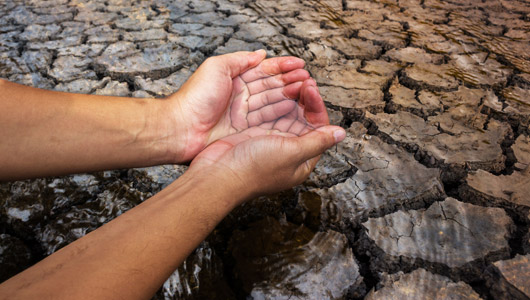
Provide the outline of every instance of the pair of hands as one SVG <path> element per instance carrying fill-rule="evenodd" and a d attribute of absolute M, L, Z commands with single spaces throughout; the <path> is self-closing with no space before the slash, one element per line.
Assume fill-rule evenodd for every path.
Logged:
<path fill-rule="evenodd" d="M 50 256 L 38 264 L 0 285 L 0 298 L 10 299 L 59 298 L 148 298 L 230 210 L 242 201 L 261 194 L 275 192 L 300 183 L 307 177 L 323 151 L 344 138 L 346 132 L 340 127 L 328 126 L 328 117 L 315 83 L 303 69 L 303 61 L 294 57 L 266 59 L 264 51 L 240 52 L 208 59 L 177 93 L 162 101 L 67 94 L 30 88 L 0 80 L 0 111 L 6 111 L 0 119 L 0 151 L 4 156 L 0 163 L 3 178 L 23 178 L 160 163 L 192 161 L 189 170 L 171 186 L 124 214 Z"/>
<path fill-rule="evenodd" d="M 181 88 L 178 92 L 167 99 L 174 109 L 169 111 L 177 120 L 173 120 L 174 124 L 184 124 L 185 128 L 180 128 L 181 135 L 177 136 L 170 144 L 174 152 L 174 161 L 188 161 L 193 159 L 188 172 L 208 172 L 218 171 L 230 180 L 239 182 L 239 186 L 247 187 L 252 195 L 275 192 L 299 184 L 305 180 L 317 162 L 320 154 L 330 147 L 344 139 L 346 131 L 336 126 L 330 126 L 326 109 L 315 82 L 303 68 L 305 64 L 303 60 L 293 57 L 280 57 L 267 59 L 264 49 L 254 52 L 237 52 L 207 59 Z"/>

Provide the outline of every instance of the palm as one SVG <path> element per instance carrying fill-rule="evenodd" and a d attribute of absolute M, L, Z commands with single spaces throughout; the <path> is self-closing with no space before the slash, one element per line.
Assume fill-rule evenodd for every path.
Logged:
<path fill-rule="evenodd" d="M 247 153 L 243 157 L 253 157 L 252 151 L 260 151 L 264 149 L 263 145 L 256 145 L 243 142 L 261 136 L 271 136 L 294 137 L 303 135 L 321 126 L 328 125 L 329 121 L 326 109 L 313 80 L 306 80 L 301 86 L 299 90 L 299 100 L 296 102 L 290 99 L 284 99 L 274 103 L 285 101 L 289 101 L 294 103 L 290 111 L 286 113 L 278 113 L 276 119 L 269 120 L 264 117 L 263 122 L 253 123 L 247 120 L 240 120 L 248 123 L 247 126 L 243 126 L 238 129 L 232 128 L 233 133 L 223 137 L 201 152 L 194 161 L 195 165 L 207 166 L 219 161 L 224 154 L 231 150 L 235 150 L 240 146 L 239 152 Z M 277 137 L 274 141 L 278 142 Z M 271 118 L 275 115 L 271 114 Z"/>
<path fill-rule="evenodd" d="M 279 132 L 290 133 L 298 135 L 308 131 L 311 127 L 304 117 L 304 109 L 302 105 L 298 105 L 296 99 L 302 98 L 301 92 L 309 75 L 307 71 L 303 70 L 304 61 L 293 57 L 282 57 L 263 60 L 258 64 L 241 72 L 238 67 L 240 56 L 232 57 L 229 63 L 218 60 L 213 63 L 206 63 L 202 65 L 181 89 L 184 94 L 185 101 L 181 102 L 182 111 L 186 111 L 187 136 L 186 143 L 190 156 L 194 156 L 208 145 L 222 138 L 251 129 L 253 135 L 267 134 L 273 129 Z M 316 124 L 321 121 L 319 113 Z M 316 85 L 312 80 L 308 85 Z"/>
<path fill-rule="evenodd" d="M 272 129 L 299 134 L 307 124 L 303 117 L 303 108 L 297 104 L 303 82 L 309 76 L 305 70 L 299 69 L 287 73 L 276 75 L 263 74 L 259 66 L 237 77 L 232 80 L 232 90 L 228 106 L 213 129 L 209 139 L 208 144 L 229 135 L 241 132 L 254 127 L 261 128 L 265 130 Z"/>

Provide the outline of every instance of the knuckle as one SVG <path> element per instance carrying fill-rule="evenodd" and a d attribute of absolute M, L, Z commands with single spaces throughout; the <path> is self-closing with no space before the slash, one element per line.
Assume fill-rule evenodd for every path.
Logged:
<path fill-rule="evenodd" d="M 268 93 L 263 93 L 262 98 L 262 102 L 263 106 L 265 106 L 269 104 L 270 102 L 270 98 Z"/>
<path fill-rule="evenodd" d="M 331 145 L 334 143 L 334 137 L 330 134 L 322 132 L 319 132 L 319 137 L 321 141 L 321 143 L 320 143 L 323 148 L 325 147 L 326 149 Z"/>
<path fill-rule="evenodd" d="M 264 83 L 265 83 L 265 87 L 268 89 L 272 89 L 274 87 L 274 83 L 275 79 L 274 77 L 270 77 L 266 79 Z"/>

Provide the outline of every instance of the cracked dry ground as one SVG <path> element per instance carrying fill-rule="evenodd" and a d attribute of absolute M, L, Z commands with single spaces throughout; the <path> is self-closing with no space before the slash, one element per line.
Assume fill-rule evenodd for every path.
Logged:
<path fill-rule="evenodd" d="M 335 299 L 530 299 L 530 50 L 530 2 L 502 0 L 470 1 L 409 0 L 339 1 L 227 1 L 92 1 L 70 0 L 30 1 L 13 0 L 0 2 L 0 77 L 28 85 L 63 91 L 137 97 L 160 97 L 174 92 L 206 57 L 239 50 L 267 49 L 270 55 L 297 55 L 307 60 L 307 68 L 319 83 L 333 122 L 347 128 L 347 140 L 326 152 L 306 183 L 283 193 L 250 201 L 232 212 L 157 292 L 156 299 Z M 108 221 L 162 189 L 186 170 L 184 166 L 161 166 L 0 184 L 0 280 L 6 279 Z"/>

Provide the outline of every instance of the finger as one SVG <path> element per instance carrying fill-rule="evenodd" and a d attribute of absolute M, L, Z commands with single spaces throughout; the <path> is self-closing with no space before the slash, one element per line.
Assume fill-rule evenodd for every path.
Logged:
<path fill-rule="evenodd" d="M 247 91 L 241 88 L 243 92 L 237 94 L 236 98 L 233 101 L 230 107 L 230 117 L 233 127 L 238 130 L 241 130 L 248 127 L 248 123 L 246 119 L 238 116 L 245 116 L 248 112 L 248 105 L 247 101 L 248 93 Z M 239 90 L 242 82 L 239 78 L 233 80 L 234 89 Z"/>
<path fill-rule="evenodd" d="M 247 116 L 248 126 L 250 127 L 259 125 L 263 123 L 273 121 L 287 114 L 293 110 L 296 106 L 296 102 L 292 100 L 284 100 L 267 106 L 249 113 Z"/>
<path fill-rule="evenodd" d="M 303 85 L 303 82 L 298 81 L 287 85 L 283 88 L 283 93 L 287 98 L 292 99 L 299 99 L 302 85 Z"/>
<path fill-rule="evenodd" d="M 258 127 L 266 130 L 270 130 L 274 128 L 276 121 L 272 121 L 270 122 L 266 122 L 259 125 Z"/>
<path fill-rule="evenodd" d="M 250 70 L 241 75 L 244 81 L 250 82 L 273 75 L 284 73 L 294 70 L 298 69 L 302 69 L 305 65 L 304 60 L 294 57 L 278 57 L 274 58 L 267 59 L 261 62 L 257 67 Z"/>
<path fill-rule="evenodd" d="M 304 162 L 321 154 L 326 150 L 344 139 L 346 134 L 345 130 L 341 127 L 328 125 L 329 126 L 323 126 L 311 131 L 304 135 L 298 138 L 298 141 L 300 148 L 299 154 L 300 162 Z"/>
<path fill-rule="evenodd" d="M 266 51 L 262 49 L 252 52 L 243 52 L 245 51 L 231 53 L 214 57 L 217 60 L 212 60 L 214 61 L 218 60 L 222 62 L 224 67 L 226 67 L 229 74 L 233 78 L 244 73 L 253 68 L 257 66 L 265 59 L 266 55 Z"/>
<path fill-rule="evenodd" d="M 307 121 L 311 124 L 317 127 L 327 125 L 329 124 L 329 119 L 327 111 L 325 105 L 317 87 L 310 85 L 306 85 L 304 89 L 304 85 L 300 92 L 303 96 L 304 100 L 304 116 Z"/>
<path fill-rule="evenodd" d="M 306 70 L 302 69 L 297 69 L 284 74 L 281 74 L 267 77 L 251 82 L 247 82 L 247 86 L 249 90 L 250 94 L 256 94 L 271 89 L 282 87 L 288 84 L 299 81 L 303 81 L 307 79 L 310 75 Z"/>
<path fill-rule="evenodd" d="M 267 90 L 263 92 L 250 96 L 248 100 L 249 106 L 249 111 L 253 111 L 263 107 L 283 100 L 290 99 L 297 99 L 299 96 L 302 84 L 302 82 L 296 82 L 283 87 Z"/>
<path fill-rule="evenodd" d="M 308 177 L 311 172 L 315 167 L 319 160 L 321 156 L 319 155 L 306 161 L 301 164 L 298 169 L 298 172 L 301 172 L 303 177 L 306 178 Z"/>
<path fill-rule="evenodd" d="M 304 91 L 306 90 L 308 86 L 315 86 L 316 88 L 317 84 L 316 82 L 313 78 L 309 78 L 304 81 L 302 85 L 302 91 Z M 302 106 L 305 105 L 304 93 L 300 93 L 300 95 L 299 102 Z"/>

